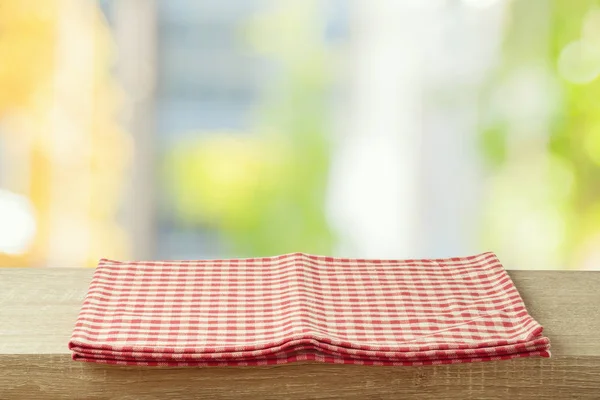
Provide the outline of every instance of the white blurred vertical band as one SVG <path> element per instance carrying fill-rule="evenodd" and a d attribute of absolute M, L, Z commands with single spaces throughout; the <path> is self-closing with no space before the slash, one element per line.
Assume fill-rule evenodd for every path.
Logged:
<path fill-rule="evenodd" d="M 500 49 L 504 6 L 504 1 L 453 1 L 386 0 L 374 2 L 358 0 L 354 3 L 349 103 L 339 117 L 344 120 L 340 126 L 332 170 L 329 209 L 332 224 L 341 237 L 338 253 L 352 256 L 393 258 L 410 257 L 440 257 L 473 253 L 483 250 L 479 245 L 482 171 L 478 146 L 479 90 L 498 58 Z"/>
<path fill-rule="evenodd" d="M 126 187 L 124 221 L 130 235 L 132 244 L 132 257 L 139 259 L 147 259 L 152 257 L 154 252 L 156 223 L 155 216 L 155 97 L 157 34 L 157 6 L 155 0 L 114 0 L 114 28 L 115 40 L 118 49 L 117 76 L 126 93 L 129 113 L 124 123 L 126 129 L 132 134 L 135 145 L 133 162 L 130 180 L 131 184 Z"/>
<path fill-rule="evenodd" d="M 416 7 L 408 2 L 392 0 L 369 1 L 359 0 L 353 2 L 352 40 L 350 96 L 344 130 L 337 139 L 332 169 L 329 205 L 329 214 L 335 229 L 341 236 L 341 245 L 337 253 L 351 256 L 374 257 L 397 257 L 410 256 L 417 245 L 416 232 L 419 226 L 418 207 L 418 170 L 420 147 L 422 61 L 423 15 L 429 12 L 428 7 Z"/>
<path fill-rule="evenodd" d="M 94 6 L 92 2 L 73 0 L 64 0 L 59 3 L 57 31 L 57 43 L 55 53 L 55 73 L 53 83 L 53 98 L 47 144 L 49 150 L 48 155 L 51 159 L 48 234 L 48 254 L 46 262 L 48 266 L 84 265 L 89 252 L 91 240 L 91 226 L 86 223 L 91 203 L 91 123 L 94 104 L 93 81 L 95 60 L 94 21 Z"/>
<path fill-rule="evenodd" d="M 482 233 L 490 228 L 483 225 L 485 171 L 483 167 L 483 154 L 480 147 L 481 121 L 486 105 L 482 103 L 482 86 L 491 76 L 500 60 L 507 2 L 503 0 L 464 0 L 454 3 L 453 7 L 439 8 L 430 20 L 428 29 L 433 35 L 428 56 L 426 93 L 427 103 L 423 133 L 423 159 L 419 168 L 422 172 L 421 214 L 423 219 L 423 240 L 422 255 L 429 257 L 442 257 L 471 254 L 492 249 L 483 246 Z"/>

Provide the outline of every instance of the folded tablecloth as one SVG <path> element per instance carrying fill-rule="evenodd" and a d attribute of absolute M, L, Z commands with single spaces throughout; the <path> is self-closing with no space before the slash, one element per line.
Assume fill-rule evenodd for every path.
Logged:
<path fill-rule="evenodd" d="M 238 366 L 279 364 L 297 361 L 318 361 L 332 363 L 380 365 L 424 365 L 496 360 L 533 356 L 549 357 L 549 340 L 542 335 L 542 327 L 529 315 L 515 286 L 495 255 L 489 252 L 473 256 L 441 259 L 397 260 L 375 260 L 336 258 L 297 253 L 265 258 L 189 261 L 141 262 L 121 262 L 102 259 L 98 265 L 69 343 L 75 360 L 122 365 L 173 366 Z"/>

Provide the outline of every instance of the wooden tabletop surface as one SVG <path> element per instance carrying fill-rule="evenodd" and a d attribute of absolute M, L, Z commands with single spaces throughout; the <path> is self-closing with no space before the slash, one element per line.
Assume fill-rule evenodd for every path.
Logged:
<path fill-rule="evenodd" d="M 154 368 L 105 366 L 71 361 L 67 344 L 82 302 L 93 273 L 92 269 L 0 269 L 0 399 L 26 399 L 41 398 L 64 399 L 162 399 L 166 398 L 253 399 L 405 399 L 409 398 L 476 399 L 526 398 L 549 399 L 600 399 L 600 272 L 552 271 L 509 271 L 532 316 L 544 326 L 546 335 L 551 339 L 552 359 L 530 359 L 431 367 L 380 367 L 331 365 L 311 363 L 280 366 L 235 368 Z"/>

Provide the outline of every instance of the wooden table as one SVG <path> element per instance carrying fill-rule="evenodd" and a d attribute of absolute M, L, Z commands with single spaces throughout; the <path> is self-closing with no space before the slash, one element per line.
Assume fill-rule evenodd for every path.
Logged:
<path fill-rule="evenodd" d="M 212 399 L 459 399 L 600 399 L 600 272 L 514 271 L 510 272 L 531 313 L 544 327 L 552 342 L 552 359 L 535 358 L 506 361 L 444 366 L 414 367 L 383 367 L 312 364 L 290 364 L 286 366 L 221 368 L 153 368 L 105 366 L 71 361 L 67 345 L 73 326 L 93 272 L 89 269 L 2 269 L 0 273 L 0 399 L 134 399 L 138 400 L 203 398 Z"/>

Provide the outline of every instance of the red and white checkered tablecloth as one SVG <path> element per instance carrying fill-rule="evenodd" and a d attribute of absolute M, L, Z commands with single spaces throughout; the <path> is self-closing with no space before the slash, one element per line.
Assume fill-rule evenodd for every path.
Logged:
<path fill-rule="evenodd" d="M 529 315 L 517 290 L 494 253 L 457 258 L 409 260 L 373 260 L 336 258 L 295 253 L 274 257 L 246 259 L 159 262 L 120 262 L 103 259 L 96 270 L 69 344 L 75 360 L 109 364 L 163 366 L 235 366 L 280 364 L 297 361 L 316 361 L 332 363 L 382 365 L 424 365 L 496 360 L 533 356 L 549 357 L 549 340 L 542 335 L 542 327 Z"/>

